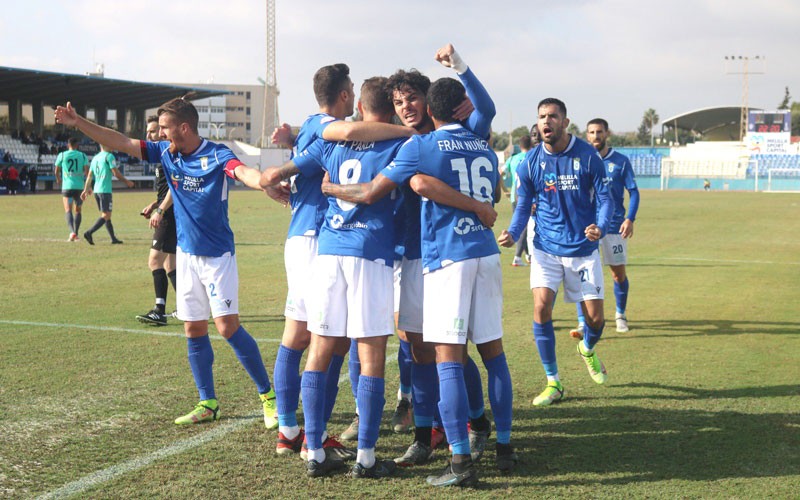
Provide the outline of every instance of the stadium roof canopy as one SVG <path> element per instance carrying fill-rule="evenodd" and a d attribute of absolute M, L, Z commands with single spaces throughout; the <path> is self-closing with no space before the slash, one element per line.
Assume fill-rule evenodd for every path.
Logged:
<path fill-rule="evenodd" d="M 227 91 L 111 79 L 98 76 L 60 73 L 0 66 L 0 101 L 19 101 L 29 103 L 40 102 L 45 106 L 61 104 L 71 100 L 73 104 L 92 108 L 129 109 L 144 110 L 157 107 L 170 99 L 183 95 L 190 91 L 196 92 L 193 100 L 229 93 Z"/>
<path fill-rule="evenodd" d="M 701 136 L 704 140 L 717 141 L 739 141 L 742 106 L 723 106 L 698 109 L 662 120 L 662 127 L 674 130 L 685 130 Z M 760 108 L 748 108 L 752 110 L 760 110 Z"/>

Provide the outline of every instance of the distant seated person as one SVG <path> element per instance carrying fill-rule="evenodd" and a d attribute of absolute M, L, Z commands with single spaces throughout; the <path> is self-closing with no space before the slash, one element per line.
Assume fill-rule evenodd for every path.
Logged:
<path fill-rule="evenodd" d="M 705 178 L 707 179 L 704 179 L 703 189 L 706 191 L 710 191 L 711 187 L 711 183 L 709 179 Z"/>
<path fill-rule="evenodd" d="M 3 162 L 6 163 L 10 163 L 12 162 L 12 158 L 9 152 L 7 150 L 3 156 Z"/>

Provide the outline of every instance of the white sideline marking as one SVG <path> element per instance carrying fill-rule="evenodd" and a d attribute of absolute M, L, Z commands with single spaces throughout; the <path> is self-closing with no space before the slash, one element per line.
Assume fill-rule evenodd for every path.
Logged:
<path fill-rule="evenodd" d="M 153 452 L 89 474 L 48 493 L 39 496 L 36 500 L 62 499 L 85 492 L 88 489 L 103 484 L 123 475 L 140 470 L 158 460 L 179 454 L 224 436 L 241 428 L 262 416 L 261 412 L 227 423 L 217 424 L 213 429 L 198 435 L 182 440 Z M 339 384 L 349 382 L 349 375 L 345 373 L 339 377 Z M 396 358 L 397 352 L 392 352 L 386 356 L 386 361 Z M 0 323 L 27 323 L 25 322 L 18 322 L 0 321 Z M 394 347 L 394 343 L 386 346 Z"/>
<path fill-rule="evenodd" d="M 0 320 L 0 324 L 60 328 L 64 329 L 67 328 L 106 331 L 170 337 L 176 337 L 185 338 L 184 333 L 153 330 L 133 329 L 92 325 L 66 324 L 60 323 L 37 322 L 6 320 Z M 282 339 L 266 338 L 255 338 L 256 342 L 279 343 Z M 221 340 L 225 340 L 221 335 L 209 335 L 210 339 Z"/>
<path fill-rule="evenodd" d="M 678 257 L 667 257 L 660 259 L 663 260 L 695 261 L 708 262 L 731 263 L 754 264 L 768 264 L 772 265 L 777 264 L 796 265 L 800 265 L 800 262 L 781 262 L 771 261 L 749 260 L 718 259 L 700 258 Z M 653 260 L 659 260 L 658 258 Z"/>

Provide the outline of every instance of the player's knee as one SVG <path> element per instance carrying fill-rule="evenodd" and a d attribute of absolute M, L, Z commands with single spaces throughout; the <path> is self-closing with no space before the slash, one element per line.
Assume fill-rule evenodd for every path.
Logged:
<path fill-rule="evenodd" d="M 539 323 L 545 323 L 551 321 L 552 317 L 552 304 L 544 302 L 545 301 L 539 302 L 537 301 L 534 306 L 534 319 Z"/>
<path fill-rule="evenodd" d="M 284 346 L 294 350 L 303 351 L 307 349 L 310 345 L 311 335 L 304 326 L 300 327 L 298 322 L 287 320 L 287 324 L 283 334 L 282 343 Z"/>
<path fill-rule="evenodd" d="M 477 348 L 482 358 L 483 362 L 487 362 L 495 358 L 500 355 L 504 352 L 502 341 L 502 339 L 497 339 L 492 341 L 477 345 Z"/>
<path fill-rule="evenodd" d="M 611 268 L 612 273 L 612 277 L 615 283 L 621 284 L 627 279 L 625 266 L 615 266 Z"/>

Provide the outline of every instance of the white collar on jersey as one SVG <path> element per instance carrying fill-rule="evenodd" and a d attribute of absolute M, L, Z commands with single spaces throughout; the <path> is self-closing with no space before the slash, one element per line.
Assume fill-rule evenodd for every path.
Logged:
<path fill-rule="evenodd" d="M 546 154 L 551 156 L 556 155 L 568 153 L 574 145 L 576 141 L 576 136 L 572 134 L 570 136 L 571 138 L 569 142 L 567 147 L 562 151 L 558 153 L 553 153 L 549 151 L 544 143 L 542 143 L 542 149 Z"/>
<path fill-rule="evenodd" d="M 438 129 L 436 130 L 452 130 L 463 129 L 464 127 L 459 123 L 451 123 L 442 126 Z"/>
<path fill-rule="evenodd" d="M 603 157 L 603 160 L 605 160 L 609 158 L 612 154 L 613 152 L 613 148 L 609 147 L 607 154 Z"/>
<path fill-rule="evenodd" d="M 176 154 L 181 158 L 194 156 L 196 154 L 201 151 L 207 146 L 208 142 L 205 138 L 203 138 L 200 145 L 193 151 L 189 154 L 186 155 L 182 154 L 180 151 Z"/>

